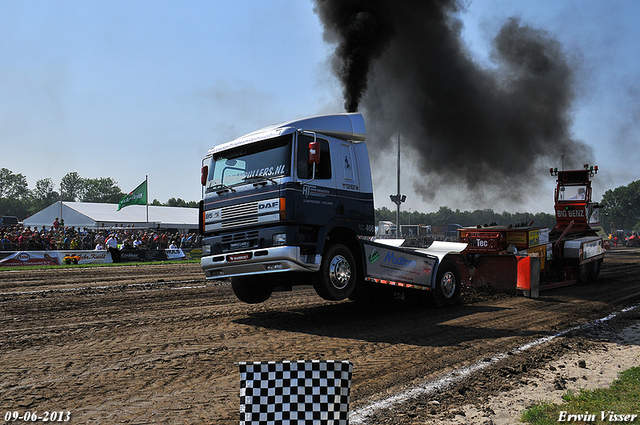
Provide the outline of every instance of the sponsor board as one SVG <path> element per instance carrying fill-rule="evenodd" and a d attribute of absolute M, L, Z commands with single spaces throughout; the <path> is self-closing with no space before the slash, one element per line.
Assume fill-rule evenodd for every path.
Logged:
<path fill-rule="evenodd" d="M 394 249 L 378 244 L 364 243 L 365 253 L 366 276 L 380 279 L 412 284 L 427 287 L 431 287 L 431 277 L 438 258 L 425 254 L 418 255 L 402 250 Z"/>
<path fill-rule="evenodd" d="M 178 260 L 185 260 L 188 258 L 182 249 L 167 249 L 163 250 L 141 249 L 133 249 L 129 250 L 120 250 L 120 262 L 156 261 L 162 261 L 169 260 L 173 261 Z"/>
<path fill-rule="evenodd" d="M 201 259 L 202 255 L 202 251 L 201 248 L 193 248 L 185 252 L 187 259 L 193 260 L 197 260 Z"/>
<path fill-rule="evenodd" d="M 583 259 L 591 258 L 600 255 L 604 252 L 603 247 L 602 240 L 598 239 L 590 242 L 585 242 L 583 246 Z"/>
<path fill-rule="evenodd" d="M 104 263 L 111 262 L 111 257 L 107 255 L 107 251 L 72 251 L 66 250 L 64 251 L 19 251 L 1 260 L 0 261 L 0 266 L 26 266 L 59 265 L 64 264 L 64 257 L 68 255 L 73 255 L 79 257 L 78 264 Z"/>
<path fill-rule="evenodd" d="M 563 250 L 564 256 L 568 258 L 577 258 L 582 261 L 585 260 L 603 255 L 604 251 L 603 240 L 598 237 L 585 237 L 567 241 L 564 243 Z"/>
<path fill-rule="evenodd" d="M 527 246 L 527 232 L 525 231 L 511 231 L 507 232 L 507 244 L 513 244 L 517 246 L 523 246 L 523 247 Z"/>
<path fill-rule="evenodd" d="M 187 258 L 185 254 L 182 249 L 167 249 L 166 248 L 165 253 L 167 260 L 186 260 Z"/>
<path fill-rule="evenodd" d="M 508 230 L 506 236 L 507 244 L 514 244 L 519 249 L 525 249 L 541 245 L 545 245 L 549 240 L 549 233 L 548 228 L 540 228 L 536 229 L 519 231 L 514 231 Z"/>
<path fill-rule="evenodd" d="M 79 257 L 78 264 L 88 264 L 111 263 L 112 259 L 108 251 L 104 250 L 65 250 L 63 251 L 18 251 L 0 260 L 0 267 L 40 266 L 59 265 L 65 264 L 64 257 L 69 256 L 75 256 Z M 128 251 L 121 251 L 122 256 L 122 261 L 140 261 L 140 255 L 141 253 L 145 260 L 186 260 L 187 257 L 182 249 L 168 249 L 159 251 L 150 250 Z M 146 258 L 148 253 L 155 252 L 160 255 L 153 256 L 155 258 Z"/>
<path fill-rule="evenodd" d="M 31 266 L 54 265 L 58 265 L 63 264 L 55 251 L 50 252 L 42 251 L 34 251 L 30 252 L 22 251 L 21 252 L 17 252 L 7 257 L 0 261 L 0 266 Z"/>

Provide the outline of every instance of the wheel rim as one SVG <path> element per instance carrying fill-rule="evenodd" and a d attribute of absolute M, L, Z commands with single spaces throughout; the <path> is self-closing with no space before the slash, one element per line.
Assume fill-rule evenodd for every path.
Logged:
<path fill-rule="evenodd" d="M 455 276 L 452 272 L 448 271 L 442 277 L 441 282 L 441 286 L 440 284 L 442 295 L 446 298 L 450 298 L 454 295 L 456 287 L 456 281 Z"/>
<path fill-rule="evenodd" d="M 345 257 L 338 255 L 333 258 L 329 266 L 329 278 L 333 286 L 338 289 L 344 289 L 348 284 L 351 277 L 351 267 L 349 263 Z"/>

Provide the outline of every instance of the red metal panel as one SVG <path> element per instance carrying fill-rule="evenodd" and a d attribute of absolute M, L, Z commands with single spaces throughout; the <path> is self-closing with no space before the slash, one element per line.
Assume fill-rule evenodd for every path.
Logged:
<path fill-rule="evenodd" d="M 531 290 L 531 257 L 517 257 L 517 289 L 524 290 Z"/>

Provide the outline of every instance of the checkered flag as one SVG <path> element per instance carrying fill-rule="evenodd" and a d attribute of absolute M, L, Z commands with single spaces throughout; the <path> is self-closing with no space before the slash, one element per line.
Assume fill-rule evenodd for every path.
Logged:
<path fill-rule="evenodd" d="M 252 362 L 238 362 L 241 378 L 240 403 L 240 425 L 254 425 L 279 424 L 287 425 L 300 424 L 348 425 L 349 396 L 353 366 L 350 361 L 316 361 Z"/>

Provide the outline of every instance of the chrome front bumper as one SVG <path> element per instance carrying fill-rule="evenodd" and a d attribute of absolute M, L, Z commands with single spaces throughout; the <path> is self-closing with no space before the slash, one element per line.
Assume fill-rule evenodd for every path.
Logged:
<path fill-rule="evenodd" d="M 320 270 L 322 255 L 300 255 L 300 247 L 283 246 L 269 248 L 237 252 L 206 256 L 201 258 L 201 266 L 207 279 L 218 279 L 227 277 L 296 271 L 314 272 Z"/>

